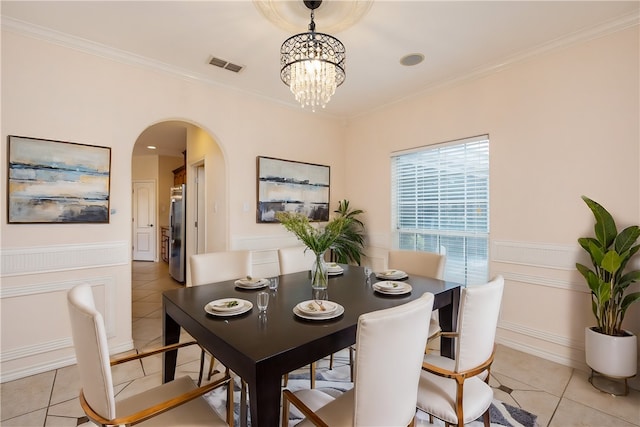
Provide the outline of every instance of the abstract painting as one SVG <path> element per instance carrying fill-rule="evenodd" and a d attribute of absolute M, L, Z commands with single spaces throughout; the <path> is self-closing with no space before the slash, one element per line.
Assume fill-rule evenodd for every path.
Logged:
<path fill-rule="evenodd" d="M 275 217 L 275 213 L 279 211 L 296 212 L 304 214 L 312 221 L 329 221 L 330 173 L 329 166 L 258 156 L 257 161 L 257 196 L 257 223 L 278 222 Z"/>
<path fill-rule="evenodd" d="M 9 161 L 8 176 L 8 223 L 109 223 L 109 200 L 111 148 L 17 136 L 8 136 Z"/>

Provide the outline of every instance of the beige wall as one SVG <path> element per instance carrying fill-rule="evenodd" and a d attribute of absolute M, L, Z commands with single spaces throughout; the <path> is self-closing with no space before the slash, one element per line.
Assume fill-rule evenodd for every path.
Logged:
<path fill-rule="evenodd" d="M 227 247 L 276 247 L 290 236 L 280 225 L 255 224 L 255 157 L 261 155 L 330 165 L 334 171 L 342 170 L 344 159 L 334 154 L 342 151 L 342 122 L 227 90 L 137 66 L 129 65 L 2 29 L 2 128 L 0 155 L 5 156 L 7 135 L 28 136 L 112 147 L 111 198 L 112 213 L 109 225 L 8 225 L 6 219 L 6 197 L 0 198 L 0 231 L 2 242 L 2 281 L 0 288 L 2 382 L 73 363 L 74 357 L 64 296 L 70 287 L 83 282 L 91 283 L 99 300 L 103 302 L 112 352 L 131 348 L 131 215 L 132 149 L 139 135 L 149 126 L 166 120 L 181 120 L 200 128 L 217 143 L 220 154 L 212 163 L 211 171 L 224 170 L 221 195 L 215 195 L 225 223 L 216 223 Z M 342 173 L 332 173 L 332 201 L 344 196 Z M 0 163 L 0 188 L 6 189 L 6 161 Z"/>
<path fill-rule="evenodd" d="M 73 362 L 64 297 L 70 286 L 87 280 L 94 285 L 108 319 L 112 351 L 124 350 L 131 345 L 130 272 L 131 150 L 139 134 L 150 125 L 164 120 L 183 120 L 202 130 L 188 135 L 188 169 L 204 162 L 212 191 L 206 203 L 214 232 L 211 247 L 266 249 L 296 242 L 278 225 L 255 224 L 255 157 L 261 155 L 331 165 L 331 204 L 348 197 L 354 207 L 364 209 L 370 244 L 369 254 L 383 256 L 390 244 L 389 181 L 389 156 L 392 151 L 487 133 L 491 140 L 491 274 L 503 274 L 507 281 L 499 334 L 500 342 L 561 363 L 584 366 L 582 328 L 592 323 L 585 286 L 572 267 L 579 254 L 576 238 L 591 232 L 591 217 L 579 197 L 583 193 L 605 204 L 623 224 L 640 222 L 638 42 L 638 26 L 554 52 L 470 81 L 416 97 L 345 123 L 208 85 L 117 62 L 6 31 L 2 35 L 2 156 L 6 151 L 6 135 L 13 134 L 108 146 L 112 148 L 111 208 L 116 209 L 108 225 L 7 225 L 5 197 L 0 198 L 2 245 L 1 313 L 2 317 L 2 382 Z M 640 307 L 633 307 L 626 324 L 638 334 Z M 0 162 L 0 187 L 6 189 L 6 163 Z"/>
<path fill-rule="evenodd" d="M 491 275 L 504 274 L 507 283 L 498 340 L 508 345 L 569 365 L 584 366 L 583 345 L 584 327 L 593 325 L 587 288 L 573 266 L 580 255 L 577 237 L 593 234 L 592 215 L 579 196 L 584 194 L 600 202 L 611 211 L 621 226 L 640 223 L 640 177 L 639 36 L 637 27 L 548 54 L 455 86 L 409 100 L 352 121 L 348 129 L 346 158 L 361 158 L 366 164 L 346 169 L 346 190 L 354 205 L 365 209 L 372 254 L 383 254 L 390 244 L 390 154 L 395 151 L 483 134 L 490 135 L 490 195 Z M 637 334 L 640 330 L 640 305 L 629 310 L 625 324 Z"/>

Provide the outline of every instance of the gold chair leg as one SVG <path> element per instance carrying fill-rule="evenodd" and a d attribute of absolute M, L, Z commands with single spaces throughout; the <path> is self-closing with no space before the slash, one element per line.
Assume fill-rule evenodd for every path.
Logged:
<path fill-rule="evenodd" d="M 288 427 L 289 415 L 289 401 L 286 393 L 283 393 L 282 398 L 282 419 L 281 426 L 284 427 Z"/>
<path fill-rule="evenodd" d="M 288 373 L 287 373 L 283 375 L 283 387 L 286 387 L 288 383 Z"/>
<path fill-rule="evenodd" d="M 203 348 L 201 351 L 200 366 L 199 375 L 198 379 L 197 386 L 200 387 L 202 383 L 203 374 L 205 355 L 205 351 Z"/>
<path fill-rule="evenodd" d="M 242 427 L 246 427 L 248 424 L 248 415 L 247 392 L 247 383 L 241 379 L 241 386 L 240 409 L 240 423 Z"/>
<path fill-rule="evenodd" d="M 212 354 L 211 356 L 209 368 L 208 375 L 208 380 L 210 380 L 214 372 L 215 357 Z M 202 370 L 202 367 L 201 368 Z"/>
<path fill-rule="evenodd" d="M 354 349 L 351 345 L 351 347 L 349 347 L 349 356 L 350 374 L 350 381 L 353 382 L 354 382 Z"/>
<path fill-rule="evenodd" d="M 316 372 L 316 362 L 312 362 L 310 366 L 310 388 L 313 389 L 315 388 Z"/>
<path fill-rule="evenodd" d="M 234 382 L 232 377 L 227 384 L 227 413 L 226 420 L 229 427 L 234 427 Z M 227 367 L 226 374 L 229 375 L 229 371 Z"/>
<path fill-rule="evenodd" d="M 333 352 L 330 356 L 329 363 L 329 369 L 332 370 L 333 368 L 334 360 L 334 356 Z"/>

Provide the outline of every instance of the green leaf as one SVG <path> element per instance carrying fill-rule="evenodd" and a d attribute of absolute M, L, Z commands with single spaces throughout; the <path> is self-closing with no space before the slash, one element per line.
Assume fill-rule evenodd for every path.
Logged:
<path fill-rule="evenodd" d="M 596 202 L 582 195 L 582 198 L 591 210 L 595 218 L 596 222 L 594 228 L 597 239 L 604 248 L 608 248 L 613 242 L 617 234 L 617 230 L 614 219 L 606 209 Z"/>
<path fill-rule="evenodd" d="M 622 263 L 623 259 L 618 253 L 613 250 L 609 250 L 604 256 L 601 262 L 601 267 L 606 271 L 614 275 L 619 269 Z"/>
<path fill-rule="evenodd" d="M 630 249 L 640 236 L 640 227 L 636 226 L 630 226 L 621 231 L 616 237 L 614 243 L 615 250 L 619 253 L 623 253 Z"/>

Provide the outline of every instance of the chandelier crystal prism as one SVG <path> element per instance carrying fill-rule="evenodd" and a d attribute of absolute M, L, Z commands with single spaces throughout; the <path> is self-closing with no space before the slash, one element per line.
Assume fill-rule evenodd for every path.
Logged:
<path fill-rule="evenodd" d="M 324 108 L 335 92 L 336 88 L 342 84 L 346 77 L 345 67 L 346 53 L 344 45 L 336 38 L 330 35 L 315 32 L 314 10 L 318 8 L 322 2 L 321 0 L 311 1 L 304 0 L 304 4 L 311 10 L 311 21 L 309 25 L 309 32 L 297 34 L 284 41 L 280 49 L 281 77 L 282 81 L 288 86 L 302 107 L 310 106 L 313 112 L 319 106 Z"/>

